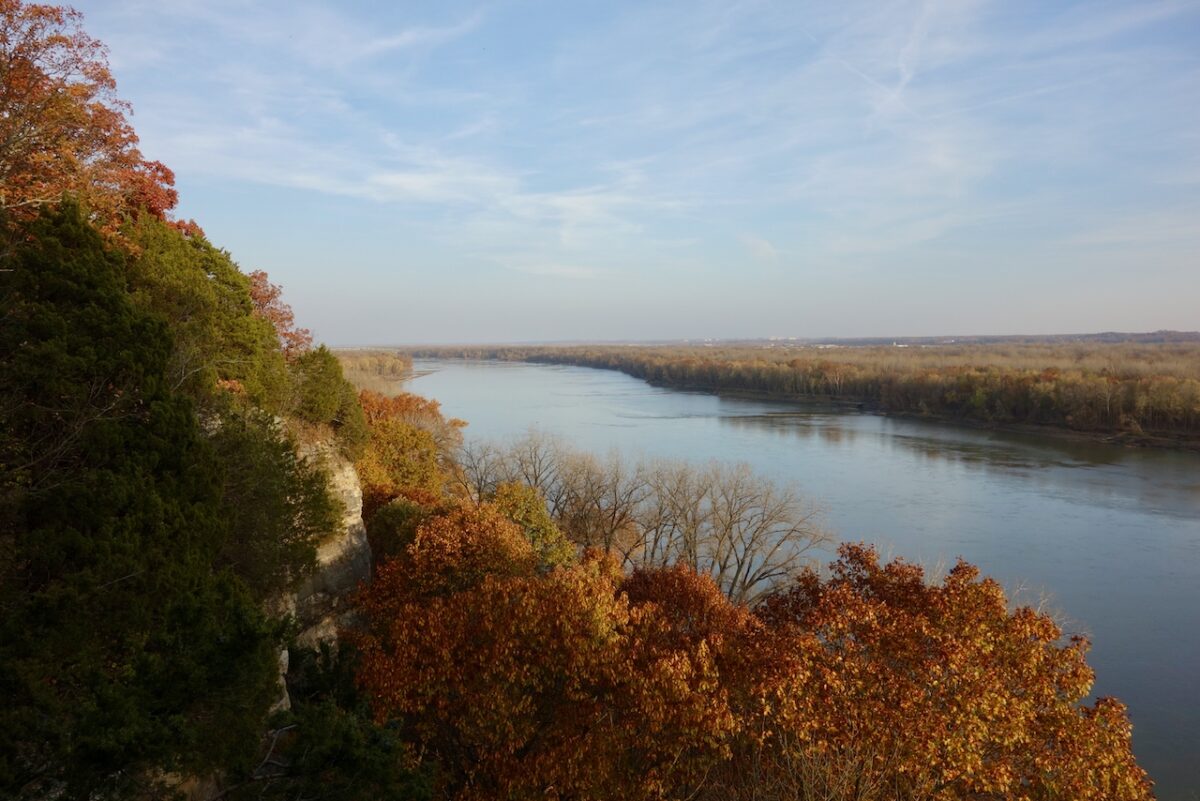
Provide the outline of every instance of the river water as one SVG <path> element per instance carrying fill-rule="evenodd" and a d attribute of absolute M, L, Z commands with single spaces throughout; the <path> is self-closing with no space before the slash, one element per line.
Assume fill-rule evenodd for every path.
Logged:
<path fill-rule="evenodd" d="M 576 447 L 603 454 L 615 449 L 625 455 L 745 462 L 779 482 L 792 483 L 825 509 L 825 523 L 837 539 L 874 542 L 885 555 L 901 556 L 936 569 L 963 557 L 1002 582 L 1015 600 L 1053 610 L 1068 632 L 1085 633 L 1094 643 L 1088 662 L 1097 670 L 1096 694 L 1117 696 L 1130 707 L 1136 752 L 1164 801 L 1200 800 L 1200 454 L 1126 448 L 1059 437 L 1009 433 L 660 389 L 619 373 L 588 368 L 517 363 L 419 360 L 406 389 L 440 401 L 445 414 L 467 420 L 467 437 L 503 441 L 534 429 L 563 437 Z"/>

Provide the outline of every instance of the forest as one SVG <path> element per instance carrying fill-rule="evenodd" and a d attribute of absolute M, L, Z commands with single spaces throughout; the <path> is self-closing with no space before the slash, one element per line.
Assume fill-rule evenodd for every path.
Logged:
<path fill-rule="evenodd" d="M 0 0 L 0 632 L 0 797 L 15 799 L 828 799 L 1068 799 L 1152 799 L 1152 784 L 1132 755 L 1129 716 L 1116 698 L 1093 698 L 1087 644 L 1032 607 L 1012 606 L 999 585 L 962 561 L 941 576 L 849 543 L 823 569 L 812 551 L 827 542 L 817 507 L 785 488 L 733 466 L 598 460 L 536 435 L 504 447 L 472 446 L 434 400 L 355 387 L 347 375 L 394 375 L 408 368 L 403 358 L 336 355 L 299 326 L 279 287 L 262 271 L 245 271 L 192 220 L 178 220 L 172 172 L 143 157 L 99 43 L 70 8 Z M 299 640 L 294 599 L 345 516 L 329 466 L 351 464 L 372 556 L 368 574 L 349 595 L 336 633 L 315 645 Z"/>
<path fill-rule="evenodd" d="M 335 352 L 347 378 L 360 387 L 387 392 L 394 386 L 396 381 L 409 377 L 413 367 L 411 358 L 404 354 L 385 350 L 340 349 Z"/>
<path fill-rule="evenodd" d="M 1028 425 L 1091 433 L 1130 443 L 1200 447 L 1200 343 L 1183 336 L 1180 341 L 991 342 L 984 344 L 865 345 L 854 346 L 762 344 L 754 345 L 640 345 L 406 348 L 405 353 L 416 357 L 494 359 L 566 364 L 616 370 L 664 387 L 776 399 L 830 401 L 860 405 L 864 410 L 990 425 Z"/>

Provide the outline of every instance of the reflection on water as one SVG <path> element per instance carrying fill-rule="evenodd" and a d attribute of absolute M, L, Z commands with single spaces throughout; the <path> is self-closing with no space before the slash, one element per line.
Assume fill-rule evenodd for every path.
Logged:
<path fill-rule="evenodd" d="M 1065 436 L 986 431 L 921 421 L 897 421 L 864 414 L 824 414 L 789 411 L 758 414 L 731 414 L 718 417 L 721 426 L 737 429 L 750 429 L 804 440 L 816 438 L 824 445 L 863 447 L 860 437 L 872 437 L 874 449 L 901 450 L 928 460 L 944 461 L 968 469 L 1002 472 L 1006 478 L 1038 482 L 1043 492 L 1051 491 L 1047 485 L 1063 484 L 1073 492 L 1083 490 L 1088 503 L 1118 502 L 1129 492 L 1146 513 L 1182 516 L 1194 520 L 1200 513 L 1200 472 L 1195 455 L 1122 448 Z M 1157 462 L 1162 464 L 1159 470 L 1145 469 Z M 1078 471 L 1100 467 L 1089 474 Z"/>
<path fill-rule="evenodd" d="M 729 415 L 720 417 L 721 424 L 732 427 L 757 428 L 784 436 L 793 436 L 805 439 L 819 436 L 823 442 L 833 445 L 843 443 L 850 444 L 856 439 L 859 433 L 857 429 L 843 425 L 836 416 L 793 412 L 774 412 L 760 415 Z"/>
<path fill-rule="evenodd" d="M 1200 455 L 1117 447 L 1081 439 L 973 429 L 805 406 L 726 398 L 654 388 L 619 373 L 564 366 L 432 361 L 417 365 L 428 373 L 409 382 L 408 389 L 442 401 L 445 413 L 469 421 L 468 436 L 492 439 L 515 437 L 534 427 L 600 453 L 613 449 L 654 457 L 743 461 L 778 480 L 792 482 L 828 510 L 828 524 L 841 539 L 874 542 L 883 553 L 901 555 L 930 566 L 948 566 L 961 555 L 1001 581 L 1022 601 L 1060 610 L 1064 627 L 1093 637 L 1091 662 L 1098 672 L 1097 694 L 1116 695 L 1129 705 L 1135 726 L 1135 749 L 1157 782 L 1161 800 L 1187 799 L 1200 788 L 1200 626 Z"/>

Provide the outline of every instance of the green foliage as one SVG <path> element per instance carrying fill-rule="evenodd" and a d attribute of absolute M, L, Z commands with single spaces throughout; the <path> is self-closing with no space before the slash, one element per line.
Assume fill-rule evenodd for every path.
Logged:
<path fill-rule="evenodd" d="M 575 561 L 575 547 L 557 527 L 548 512 L 545 501 L 537 490 L 527 485 L 509 481 L 498 486 L 491 500 L 502 514 L 520 526 L 524 534 L 532 545 L 542 566 L 548 568 L 568 565 Z"/>
<path fill-rule="evenodd" d="M 275 633 L 235 575 L 216 567 L 228 538 L 213 453 L 201 436 L 190 402 L 172 391 L 166 373 L 174 350 L 163 321 L 131 302 L 125 288 L 122 258 L 108 251 L 77 209 L 70 207 L 38 219 L 8 250 L 0 293 L 0 351 L 6 358 L 0 377 L 0 609 L 0 795 L 37 795 L 62 787 L 65 797 L 129 797 L 151 768 L 204 772 L 252 748 L 276 684 Z"/>
<path fill-rule="evenodd" d="M 256 801 L 260 799 L 333 798 L 345 801 L 415 801 L 432 798 L 430 777 L 409 767 L 413 759 L 393 728 L 374 724 L 368 706 L 353 683 L 355 652 L 344 646 L 336 652 L 324 646 L 320 651 L 292 648 L 288 677 L 292 710 L 278 716 L 256 767 L 246 770 L 227 795 L 232 801 Z"/>
<path fill-rule="evenodd" d="M 378 509 L 366 522 L 368 537 L 374 562 L 380 564 L 402 553 L 414 538 L 417 530 L 435 511 L 406 498 L 397 498 Z"/>
<path fill-rule="evenodd" d="M 292 587 L 315 567 L 317 541 L 337 527 L 342 510 L 328 491 L 326 476 L 319 466 L 297 456 L 295 443 L 285 436 L 276 422 L 264 414 L 250 411 L 226 416 L 211 440 L 221 465 L 221 502 L 230 534 L 221 553 L 222 561 L 244 580 L 257 599 L 264 600 Z"/>
<path fill-rule="evenodd" d="M 218 249 L 199 236 L 185 237 L 178 229 L 145 215 L 128 231 L 139 252 L 128 260 L 129 285 L 136 303 L 162 316 L 169 325 L 174 345 L 166 376 L 173 386 L 208 406 L 219 382 L 237 389 L 249 403 L 272 412 L 282 411 L 289 379 L 283 354 L 271 322 L 255 314 L 250 293 L 250 279 L 240 271 L 227 252 Z"/>
<path fill-rule="evenodd" d="M 366 421 L 354 387 L 344 378 L 341 365 L 335 355 L 323 345 L 298 357 L 292 366 L 293 388 L 292 413 L 306 423 L 319 426 L 330 426 L 336 433 L 346 454 L 358 454 L 368 439 Z"/>
<path fill-rule="evenodd" d="M 326 347 L 322 346 L 298 358 L 293 369 L 295 388 L 294 413 L 302 419 L 313 424 L 332 424 L 336 418 L 342 403 L 342 386 L 344 379 L 340 364 L 335 356 Z"/>

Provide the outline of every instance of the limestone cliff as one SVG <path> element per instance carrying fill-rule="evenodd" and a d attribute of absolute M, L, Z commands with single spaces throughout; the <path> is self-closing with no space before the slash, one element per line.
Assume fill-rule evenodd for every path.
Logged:
<path fill-rule="evenodd" d="M 302 628 L 298 639 L 301 644 L 311 646 L 336 638 L 337 621 L 346 614 L 346 597 L 371 576 L 371 553 L 362 516 L 362 492 L 358 475 L 352 463 L 330 442 L 304 448 L 303 455 L 322 464 L 328 474 L 330 490 L 345 510 L 339 527 L 318 545 L 317 569 L 294 594 L 293 603 L 296 616 Z"/>
<path fill-rule="evenodd" d="M 351 462 L 339 452 L 336 442 L 320 441 L 300 447 L 301 455 L 320 464 L 328 475 L 329 488 L 344 510 L 339 525 L 318 544 L 316 569 L 295 592 L 281 599 L 271 611 L 275 614 L 294 614 L 300 628 L 296 643 L 307 648 L 335 642 L 338 628 L 348 614 L 348 598 L 362 582 L 370 578 L 371 554 L 362 515 L 362 491 L 357 472 Z M 285 649 L 280 655 L 280 674 L 281 696 L 275 708 L 290 708 L 285 681 L 290 658 Z"/>
<path fill-rule="evenodd" d="M 362 514 L 362 491 L 357 472 L 351 462 L 341 454 L 335 441 L 326 440 L 300 446 L 300 455 L 320 464 L 327 473 L 330 491 L 343 507 L 344 512 L 339 524 L 318 544 L 316 569 L 296 591 L 276 600 L 267 611 L 274 616 L 294 615 L 299 624 L 298 644 L 307 647 L 336 642 L 338 627 L 349 615 L 348 600 L 360 583 L 370 578 L 372 559 Z M 157 778 L 186 801 L 210 801 L 224 795 L 224 778 L 220 776 L 187 776 L 179 774 L 162 774 Z M 291 708 L 286 680 L 290 659 L 285 648 L 279 655 L 279 697 L 271 711 Z"/>

